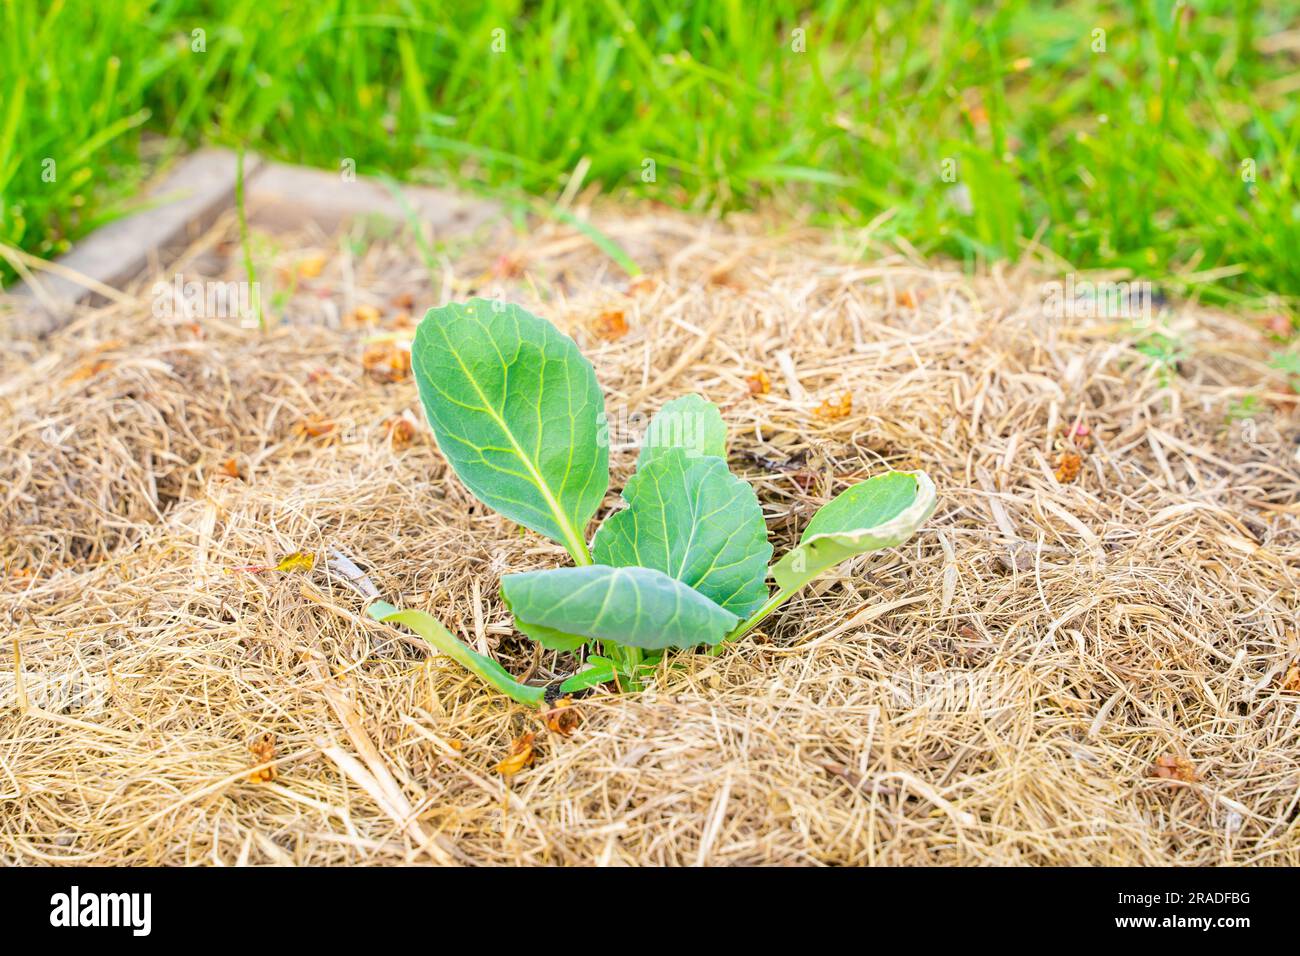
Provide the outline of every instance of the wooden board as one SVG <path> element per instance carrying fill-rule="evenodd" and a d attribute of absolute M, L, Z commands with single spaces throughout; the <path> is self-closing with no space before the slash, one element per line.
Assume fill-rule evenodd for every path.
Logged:
<path fill-rule="evenodd" d="M 56 260 L 59 271 L 34 273 L 39 293 L 22 282 L 3 296 L 14 308 L 0 314 L 0 341 L 8 335 L 46 335 L 69 321 L 79 305 L 104 300 L 94 289 L 96 284 L 118 289 L 148 269 L 172 261 L 223 213 L 234 207 L 238 159 L 233 151 L 205 147 L 187 156 L 147 193 L 143 211 L 112 222 L 77 242 L 70 252 Z M 246 209 L 251 227 L 270 232 L 295 232 L 313 224 L 325 232 L 332 232 L 356 216 L 379 216 L 401 224 L 414 216 L 438 235 L 473 230 L 489 223 L 503 221 L 499 206 L 432 187 L 392 187 L 371 179 L 267 161 L 252 155 L 245 155 Z"/>
<path fill-rule="evenodd" d="M 453 192 L 429 187 L 392 186 L 364 177 L 346 180 L 339 173 L 278 163 L 265 163 L 248 185 L 247 205 L 250 224 L 273 232 L 297 230 L 310 220 L 328 234 L 356 216 L 381 216 L 396 222 L 405 222 L 412 215 L 436 232 L 471 230 L 499 217 L 499 209 L 486 201 L 468 198 Z M 398 189 L 402 198 L 398 200 L 393 189 Z"/>

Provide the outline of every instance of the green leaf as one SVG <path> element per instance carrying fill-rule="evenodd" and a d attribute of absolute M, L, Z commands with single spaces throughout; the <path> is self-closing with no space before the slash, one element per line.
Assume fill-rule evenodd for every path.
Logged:
<path fill-rule="evenodd" d="M 545 688 L 528 686 L 517 681 L 497 661 L 476 652 L 459 640 L 433 616 L 419 610 L 399 610 L 385 601 L 375 601 L 367 608 L 367 613 L 373 620 L 402 624 L 418 634 L 437 650 L 449 656 L 488 683 L 518 702 L 539 707 L 544 702 Z"/>
<path fill-rule="evenodd" d="M 542 625 L 534 623 L 526 625 L 517 620 L 516 625 L 529 636 L 547 650 L 567 652 L 576 650 L 587 643 L 587 637 L 566 633 L 562 631 Z"/>
<path fill-rule="evenodd" d="M 698 395 L 691 394 L 673 400 L 665 404 L 652 418 L 643 437 L 637 464 L 638 471 L 642 469 L 659 454 L 673 448 L 687 449 L 694 456 L 714 456 L 726 459 L 727 430 L 717 406 Z"/>
<path fill-rule="evenodd" d="M 442 453 L 475 496 L 507 517 L 566 546 L 578 563 L 590 562 L 583 533 L 608 488 L 608 446 L 602 397 L 591 363 L 582 357 L 573 341 L 549 323 L 514 305 L 474 299 L 430 310 L 418 328 L 412 350 L 412 364 L 422 402 Z"/>
<path fill-rule="evenodd" d="M 761 509 L 750 483 L 731 475 L 721 457 L 692 457 L 692 452 L 682 448 L 668 448 L 642 463 L 621 494 L 629 507 L 610 515 L 600 527 L 591 545 L 595 562 L 616 567 L 641 566 L 659 570 L 699 591 L 718 605 L 744 618 L 767 599 L 766 575 L 772 551 Z"/>
<path fill-rule="evenodd" d="M 562 682 L 559 689 L 563 693 L 570 693 L 596 686 L 614 680 L 617 672 L 614 663 L 609 659 L 595 655 L 590 655 L 587 659 L 587 667 Z"/>
<path fill-rule="evenodd" d="M 560 636 L 651 649 L 717 644 L 740 618 L 715 604 L 696 591 L 661 572 L 650 568 L 593 565 L 507 575 L 501 579 L 501 592 L 521 631 L 544 642 Z"/>
<path fill-rule="evenodd" d="M 850 487 L 818 511 L 803 532 L 799 545 L 786 554 L 771 570 L 781 591 L 796 590 L 832 566 L 855 555 L 896 546 L 908 539 L 933 512 L 936 504 L 936 492 L 933 484 L 924 472 L 889 472 Z"/>

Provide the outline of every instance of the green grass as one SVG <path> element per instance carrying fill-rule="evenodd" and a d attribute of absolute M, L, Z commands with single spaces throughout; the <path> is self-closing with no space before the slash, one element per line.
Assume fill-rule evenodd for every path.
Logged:
<path fill-rule="evenodd" d="M 363 173 L 459 182 L 502 192 L 556 195 L 585 156 L 588 183 L 689 208 L 724 211 L 773 201 L 815 221 L 858 228 L 878 219 L 875 233 L 972 264 L 1020 254 L 1031 237 L 1080 267 L 1121 267 L 1181 291 L 1237 302 L 1275 292 L 1292 308 L 1300 291 L 1300 201 L 1296 181 L 1300 123 L 1300 49 L 1268 40 L 1300 22 L 1284 3 L 1197 1 L 1195 16 L 1169 2 L 889 2 L 677 3 L 655 0 L 434 3 L 345 0 L 300 3 L 103 0 L 68 3 L 6 0 L 0 11 L 0 239 L 48 257 L 122 207 L 147 168 L 182 142 L 242 143 L 275 157 L 335 169 L 347 158 Z M 944 159 L 955 160 L 957 183 L 943 181 Z M 206 51 L 190 49 L 195 29 L 205 30 Z M 805 30 L 805 52 L 792 49 L 794 29 Z M 57 180 L 42 179 L 45 159 L 55 160 Z M 1104 54 L 1093 50 L 1096 29 L 1106 30 Z M 494 30 L 504 30 L 505 52 L 493 52 Z M 655 165 L 655 182 L 642 181 L 648 159 Z M 1255 182 L 1242 179 L 1246 160 L 1254 165 Z"/>

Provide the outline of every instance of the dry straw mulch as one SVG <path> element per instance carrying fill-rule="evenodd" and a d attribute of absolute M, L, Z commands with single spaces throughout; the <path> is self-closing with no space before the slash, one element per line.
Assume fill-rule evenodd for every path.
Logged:
<path fill-rule="evenodd" d="M 3 863 L 1116 864 L 1300 863 L 1299 472 L 1295 399 L 1267 365 L 1270 342 L 1255 324 L 1189 305 L 1165 305 L 1156 320 L 1164 338 L 1119 320 L 1048 317 L 1031 267 L 970 278 L 850 237 L 642 212 L 599 219 L 648 272 L 631 284 L 582 236 L 555 226 L 512 238 L 462 237 L 436 249 L 430 270 L 410 240 L 309 237 L 262 252 L 263 276 L 292 291 L 268 335 L 223 318 L 152 318 L 150 282 L 45 341 L 10 341 L 0 378 L 0 609 L 8 623 L 0 681 L 0 855 Z M 346 551 L 394 603 L 423 609 L 537 683 L 572 671 L 572 659 L 538 654 L 514 633 L 496 590 L 501 572 L 562 564 L 561 549 L 481 508 L 448 471 L 423 423 L 414 385 L 384 365 L 382 333 L 404 334 L 427 304 L 477 291 L 506 294 L 571 332 L 597 368 L 616 432 L 610 509 L 632 466 L 637 417 L 692 389 L 719 403 L 731 427 L 731 465 L 755 482 L 780 554 L 815 508 L 847 484 L 887 467 L 926 468 L 941 491 L 936 516 L 907 546 L 844 566 L 721 657 L 679 654 L 641 696 L 591 695 L 577 703 L 583 723 L 566 737 L 395 630 L 364 619 L 360 599 L 326 570 L 252 573 L 292 552 Z M 224 222 L 182 263 L 185 279 L 239 275 Z M 533 764 L 509 779 L 493 769 L 525 733 L 535 733 Z"/>

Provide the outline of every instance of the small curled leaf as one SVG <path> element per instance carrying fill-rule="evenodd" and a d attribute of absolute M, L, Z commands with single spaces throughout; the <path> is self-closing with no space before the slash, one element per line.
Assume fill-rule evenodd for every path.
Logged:
<path fill-rule="evenodd" d="M 933 484 L 924 472 L 891 472 L 871 478 L 847 489 L 817 512 L 803 532 L 799 545 L 786 554 L 771 570 L 779 588 L 788 591 L 798 589 L 829 568 L 853 556 L 881 549 L 895 547 L 908 539 L 933 512 L 936 504 L 936 492 Z"/>

